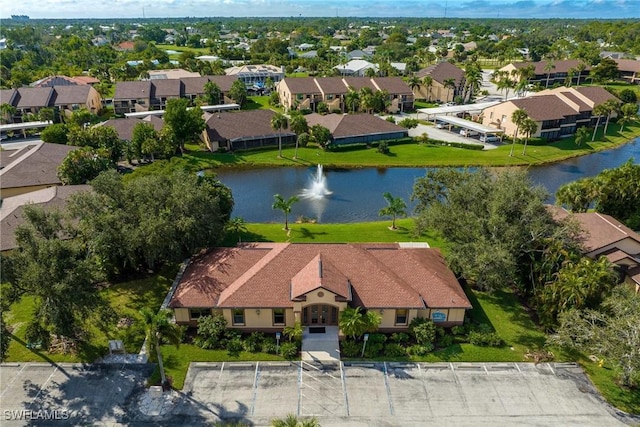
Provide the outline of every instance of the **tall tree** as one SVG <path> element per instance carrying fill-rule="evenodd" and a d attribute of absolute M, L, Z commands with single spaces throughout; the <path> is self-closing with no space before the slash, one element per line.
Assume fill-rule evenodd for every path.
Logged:
<path fill-rule="evenodd" d="M 354 114 L 358 109 L 360 105 L 360 95 L 353 87 L 349 87 L 349 89 L 345 97 L 345 105 L 348 111 Z"/>
<path fill-rule="evenodd" d="M 621 126 L 620 132 L 623 132 L 625 124 L 635 120 L 638 118 L 638 105 L 634 103 L 628 103 L 621 106 L 621 117 L 619 118 L 619 122 Z"/>
<path fill-rule="evenodd" d="M 537 131 L 537 122 L 528 116 L 521 125 L 521 131 L 525 134 L 525 138 L 522 155 L 526 155 L 527 143 L 531 135 Z"/>
<path fill-rule="evenodd" d="M 277 209 L 282 211 L 285 215 L 285 219 L 284 230 L 289 230 L 288 223 L 288 216 L 291 212 L 293 204 L 299 200 L 297 196 L 291 196 L 289 199 L 285 199 L 278 194 L 274 194 L 274 202 L 272 206 L 273 209 Z"/>
<path fill-rule="evenodd" d="M 556 203 L 565 207 L 572 212 L 586 212 L 596 197 L 597 188 L 596 188 L 594 179 L 582 179 L 566 183 L 558 189 L 556 193 Z"/>
<path fill-rule="evenodd" d="M 295 111 L 290 114 L 289 126 L 292 131 L 296 134 L 296 144 L 293 159 L 297 159 L 298 148 L 299 146 L 300 137 L 303 133 L 307 133 L 309 129 L 307 121 L 305 117 L 300 111 Z"/>
<path fill-rule="evenodd" d="M 238 238 L 238 242 L 240 242 L 242 233 L 247 231 L 246 222 L 242 217 L 235 217 L 230 219 L 225 227 L 227 231 L 232 232 L 236 234 Z"/>
<path fill-rule="evenodd" d="M 166 105 L 164 117 L 165 124 L 171 129 L 181 152 L 184 152 L 185 143 L 197 140 L 206 126 L 199 107 L 188 109 L 189 100 L 185 98 L 174 98 L 168 100 Z"/>
<path fill-rule="evenodd" d="M 240 80 L 236 80 L 232 85 L 229 91 L 229 97 L 242 107 L 245 105 L 248 99 L 248 95 L 246 85 Z"/>
<path fill-rule="evenodd" d="M 169 386 L 166 376 L 160 346 L 165 340 L 178 348 L 182 337 L 182 328 L 172 321 L 173 313 L 169 310 L 160 310 L 157 314 L 148 308 L 143 308 L 140 312 L 144 325 L 146 338 L 145 343 L 147 347 L 147 353 L 151 354 L 151 350 L 155 350 L 159 369 L 161 377 L 161 383 L 163 387 L 168 388 Z"/>
<path fill-rule="evenodd" d="M 520 127 L 522 126 L 529 117 L 527 113 L 524 109 L 519 108 L 513 112 L 511 118 L 512 122 L 517 126 L 515 130 L 512 144 L 509 156 L 513 156 L 514 149 L 515 145 L 518 135 Z"/>
<path fill-rule="evenodd" d="M 206 101 L 208 105 L 216 105 L 220 104 L 221 98 L 222 93 L 220 87 L 216 83 L 212 81 L 208 81 L 204 86 Z"/>
<path fill-rule="evenodd" d="M 594 129 L 591 141 L 593 142 L 595 139 L 596 133 L 602 117 L 603 116 L 608 114 L 608 106 L 604 103 L 600 104 L 594 106 L 592 114 L 598 117 Z"/>
<path fill-rule="evenodd" d="M 604 104 L 606 108 L 607 112 L 605 125 L 603 134 L 606 136 L 607 131 L 610 118 L 611 118 L 612 114 L 616 113 L 619 107 L 619 102 L 615 99 L 608 99 Z"/>
<path fill-rule="evenodd" d="M 66 185 L 74 185 L 85 184 L 96 177 L 102 172 L 116 167 L 109 157 L 109 153 L 103 149 L 96 149 L 89 147 L 82 147 L 69 152 L 65 157 L 60 165 L 57 169 L 57 175 L 61 182 Z"/>
<path fill-rule="evenodd" d="M 277 112 L 272 116 L 270 123 L 272 129 L 278 131 L 278 157 L 282 159 L 282 130 L 288 128 L 289 124 L 288 119 L 284 114 Z"/>
<path fill-rule="evenodd" d="M 433 79 L 431 76 L 427 75 L 428 76 L 423 77 L 422 82 L 426 89 L 427 93 L 427 101 L 431 103 L 431 89 L 433 85 Z"/>
<path fill-rule="evenodd" d="M 544 69 L 544 71 L 547 75 L 545 88 L 548 88 L 549 84 L 550 76 L 551 73 L 556 67 L 553 61 L 550 60 L 546 62 Z"/>
<path fill-rule="evenodd" d="M 451 78 L 448 78 L 443 81 L 443 85 L 446 90 L 447 88 L 447 97 L 446 102 L 450 102 L 451 95 L 451 89 L 455 89 L 456 87 L 456 83 L 455 79 Z"/>
<path fill-rule="evenodd" d="M 580 79 L 582 74 L 585 70 L 587 67 L 585 63 L 581 61 L 581 62 L 578 63 L 576 67 L 576 71 L 577 79 L 576 86 L 580 85 Z"/>
<path fill-rule="evenodd" d="M 366 312 L 362 312 L 361 307 L 348 307 L 340 313 L 339 326 L 340 330 L 347 336 L 350 336 L 354 339 L 362 335 L 367 332 L 375 332 L 378 328 L 381 322 L 381 317 L 376 313 L 370 310 Z"/>
<path fill-rule="evenodd" d="M 407 207 L 405 201 L 400 197 L 393 197 L 390 192 L 385 192 L 383 196 L 387 203 L 387 206 L 383 208 L 378 212 L 380 216 L 392 216 L 392 222 L 391 229 L 396 231 L 396 220 L 397 216 L 407 216 Z"/>
<path fill-rule="evenodd" d="M 575 130 L 576 131 L 574 141 L 576 145 L 581 145 L 581 143 L 587 140 L 591 133 L 587 127 L 583 126 Z"/>

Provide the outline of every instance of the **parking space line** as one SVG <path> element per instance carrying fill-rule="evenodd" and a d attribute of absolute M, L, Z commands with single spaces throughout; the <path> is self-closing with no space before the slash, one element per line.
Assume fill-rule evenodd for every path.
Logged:
<path fill-rule="evenodd" d="M 297 415 L 300 416 L 301 414 L 301 408 L 302 388 L 302 373 L 303 369 L 302 368 L 302 363 L 304 362 L 300 362 L 299 366 L 298 391 L 298 398 Z"/>
<path fill-rule="evenodd" d="M 13 382 L 17 380 L 18 377 L 25 368 L 27 365 L 27 363 L 25 363 L 22 368 L 21 368 L 13 379 L 8 383 L 6 388 L 2 392 L 0 395 L 1 398 L 9 389 L 9 388 Z"/>
<path fill-rule="evenodd" d="M 433 413 L 429 400 L 429 395 L 424 378 L 424 375 L 420 365 L 420 363 L 415 364 L 417 365 L 420 377 L 420 380 L 422 384 L 425 395 L 425 401 L 431 413 Z"/>
<path fill-rule="evenodd" d="M 392 401 L 389 383 L 388 380 L 388 375 L 387 366 L 386 362 L 383 362 L 384 372 L 384 381 L 388 399 L 389 405 L 390 414 L 394 416 L 394 411 Z"/>
<path fill-rule="evenodd" d="M 486 374 L 488 375 L 489 373 L 487 369 L 486 364 L 483 363 L 482 365 L 484 369 Z"/>
<path fill-rule="evenodd" d="M 257 396 L 257 390 L 259 378 L 259 362 L 256 362 L 256 367 L 254 376 L 253 391 L 253 396 L 251 409 L 251 413 L 252 417 L 254 415 L 255 407 Z"/>
<path fill-rule="evenodd" d="M 518 364 L 519 363 L 514 363 L 515 366 L 519 372 L 520 373 L 522 374 L 522 372 Z"/>
<path fill-rule="evenodd" d="M 36 395 L 31 402 L 32 405 L 37 399 L 47 384 L 56 372 L 58 370 L 58 366 L 56 366 L 56 367 L 54 370 L 40 388 L 40 389 Z"/>
<path fill-rule="evenodd" d="M 556 375 L 556 374 L 553 368 L 550 363 L 545 364 L 547 365 L 547 366 L 550 370 L 555 377 Z"/>
<path fill-rule="evenodd" d="M 222 378 L 223 373 L 225 364 L 225 362 L 222 362 L 221 368 L 219 376 L 219 380 L 223 379 Z"/>
<path fill-rule="evenodd" d="M 346 416 L 350 416 L 350 412 L 348 398 L 346 387 L 346 380 L 343 367 L 343 363 L 341 360 L 339 363 L 340 369 L 340 373 L 342 384 L 343 393 L 346 412 Z"/>

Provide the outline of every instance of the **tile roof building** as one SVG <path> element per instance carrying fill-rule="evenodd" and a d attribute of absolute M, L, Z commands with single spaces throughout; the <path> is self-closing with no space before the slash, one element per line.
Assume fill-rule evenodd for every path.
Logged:
<path fill-rule="evenodd" d="M 10 121 L 19 123 L 23 121 L 23 114 L 33 114 L 37 113 L 44 108 L 58 108 L 61 114 L 69 116 L 72 112 L 81 108 L 85 108 L 96 115 L 102 108 L 102 98 L 95 88 L 87 84 L 73 85 L 65 84 L 67 85 L 28 87 L 23 87 L 16 89 L 5 89 L 0 91 L 0 103 L 11 105 L 16 108 L 16 112 L 14 116 L 10 118 Z"/>
<path fill-rule="evenodd" d="M 431 101 L 448 102 L 452 102 L 456 96 L 462 93 L 465 81 L 465 75 L 464 71 L 448 61 L 444 61 L 420 70 L 414 74 L 422 81 L 427 76 L 431 77 L 432 81 L 430 86 L 422 84 L 414 89 L 413 93 L 416 99 L 425 99 Z M 455 87 L 451 88 L 445 87 L 445 82 L 449 79 L 453 79 Z"/>
<path fill-rule="evenodd" d="M 409 133 L 407 129 L 370 114 L 333 114 L 321 115 L 315 113 L 305 116 L 309 126 L 320 125 L 326 127 L 331 132 L 333 140 L 333 144 L 340 145 L 377 142 L 383 140 L 392 140 L 407 137 Z"/>
<path fill-rule="evenodd" d="M 217 312 L 223 314 L 230 327 L 246 330 L 278 330 L 300 321 L 304 325 L 337 325 L 341 313 L 347 306 L 360 307 L 380 313 L 382 320 L 380 329 L 384 331 L 405 331 L 414 317 L 432 318 L 444 326 L 463 324 L 465 310 L 470 309 L 471 305 L 460 285 L 437 249 L 409 247 L 401 244 L 330 244 L 251 243 L 231 248 L 216 248 L 193 258 L 180 279 L 168 305 L 174 310 L 177 323 L 195 325 L 200 316 Z"/>

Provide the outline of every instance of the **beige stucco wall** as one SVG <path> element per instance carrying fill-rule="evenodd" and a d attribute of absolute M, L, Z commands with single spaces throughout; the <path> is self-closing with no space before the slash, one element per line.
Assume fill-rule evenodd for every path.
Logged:
<path fill-rule="evenodd" d="M 281 329 L 287 326 L 291 326 L 295 323 L 294 310 L 290 308 L 285 309 L 285 325 L 273 325 L 273 309 L 269 308 L 244 308 L 245 318 L 245 325 L 233 325 L 233 309 L 223 309 L 222 312 L 224 317 L 227 322 L 228 327 L 243 329 Z"/>
<path fill-rule="evenodd" d="M 408 326 L 415 317 L 418 317 L 418 309 L 409 309 L 407 315 L 407 324 L 397 325 L 395 324 L 396 316 L 396 309 L 375 309 L 373 310 L 381 316 L 381 323 L 379 327 L 381 329 L 397 329 L 399 330 L 408 328 Z"/>
<path fill-rule="evenodd" d="M 515 124 L 511 121 L 511 115 L 518 109 L 512 102 L 504 102 L 484 110 L 481 115 L 483 119 L 482 124 L 490 127 L 503 129 L 506 135 L 513 137 L 516 128 Z M 500 126 L 496 123 L 500 119 Z"/>
<path fill-rule="evenodd" d="M 174 313 L 175 319 L 177 323 L 187 323 L 190 321 L 189 314 L 189 309 L 185 308 L 176 308 L 175 310 L 174 308 Z"/>
<path fill-rule="evenodd" d="M 420 87 L 413 90 L 414 99 L 422 99 L 434 101 L 449 102 L 453 101 L 455 89 L 445 89 L 443 85 L 438 82 L 434 80 L 430 88 L 428 88 L 422 84 Z"/>
<path fill-rule="evenodd" d="M 279 96 L 280 104 L 287 110 L 291 109 L 292 101 L 292 96 L 293 96 L 289 90 L 288 86 L 286 84 L 283 80 L 276 85 L 276 90 Z"/>

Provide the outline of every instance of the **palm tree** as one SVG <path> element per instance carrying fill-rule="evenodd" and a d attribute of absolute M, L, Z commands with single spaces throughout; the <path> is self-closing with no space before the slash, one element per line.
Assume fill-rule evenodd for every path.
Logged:
<path fill-rule="evenodd" d="M 580 61 L 576 67 L 577 75 L 577 81 L 576 85 L 578 85 L 580 84 L 580 80 L 581 74 L 586 68 L 586 64 Z"/>
<path fill-rule="evenodd" d="M 422 82 L 426 89 L 428 98 L 427 101 L 431 103 L 431 89 L 433 85 L 433 79 L 432 77 L 427 75 L 428 76 L 423 77 Z"/>
<path fill-rule="evenodd" d="M 358 108 L 360 104 L 360 95 L 353 87 L 349 87 L 347 94 L 345 96 L 345 104 L 347 108 L 351 113 L 355 113 Z"/>
<path fill-rule="evenodd" d="M 282 210 L 285 216 L 285 221 L 284 230 L 289 230 L 288 225 L 288 214 L 291 212 L 293 203 L 297 202 L 299 200 L 297 196 L 293 196 L 286 200 L 281 196 L 279 194 L 275 194 L 274 197 L 275 200 L 272 206 L 273 209 L 277 209 Z"/>
<path fill-rule="evenodd" d="M 638 116 L 637 111 L 638 113 L 638 108 L 637 104 L 633 103 L 628 103 L 621 106 L 621 116 L 619 120 L 621 127 L 620 131 L 621 133 L 624 129 L 625 124 L 636 119 Z"/>
<path fill-rule="evenodd" d="M 7 123 L 11 123 L 14 116 L 17 110 L 16 107 L 15 107 L 10 104 L 6 103 L 2 103 L 1 105 L 0 103 L 0 113 L 2 116 L 2 121 Z"/>
<path fill-rule="evenodd" d="M 306 118 L 300 111 L 296 111 L 291 113 L 290 117 L 289 126 L 292 131 L 296 134 L 296 144 L 293 159 L 297 159 L 297 155 L 299 144 L 299 139 L 300 135 L 308 131 L 308 124 Z"/>
<path fill-rule="evenodd" d="M 374 100 L 375 102 L 374 94 L 372 89 L 368 87 L 362 87 L 359 93 L 360 105 L 366 112 L 370 114 L 374 109 Z"/>
<path fill-rule="evenodd" d="M 546 85 L 545 88 L 548 88 L 550 76 L 551 71 L 555 69 L 556 68 L 554 63 L 552 61 L 548 61 L 545 66 L 543 71 L 547 73 Z"/>
<path fill-rule="evenodd" d="M 611 115 L 618 110 L 619 104 L 616 99 L 609 99 L 603 104 L 606 106 L 607 112 L 607 116 L 603 135 L 606 135 L 608 127 L 608 125 Z"/>
<path fill-rule="evenodd" d="M 468 99 L 470 100 L 474 97 L 475 93 L 479 91 L 481 86 L 482 78 L 481 74 L 477 66 L 474 63 L 472 66 L 468 66 L 465 71 L 466 86 L 468 90 Z"/>
<path fill-rule="evenodd" d="M 447 90 L 447 97 L 446 101 L 449 102 L 450 93 L 451 89 L 455 89 L 456 87 L 456 83 L 454 78 L 448 78 L 443 81 L 443 85 Z"/>
<path fill-rule="evenodd" d="M 383 194 L 384 199 L 386 200 L 388 205 L 380 210 L 379 213 L 380 216 L 392 216 L 392 224 L 391 229 L 396 231 L 396 216 L 407 216 L 407 206 L 404 200 L 400 197 L 393 197 L 388 191 Z"/>
<path fill-rule="evenodd" d="M 376 71 L 372 66 L 371 68 L 367 68 L 365 71 L 365 76 L 369 78 L 372 78 L 376 76 Z"/>
<path fill-rule="evenodd" d="M 375 332 L 378 328 L 382 318 L 376 313 L 372 311 L 362 312 L 360 307 L 353 308 L 348 306 L 345 310 L 340 313 L 339 328 L 345 335 L 350 336 L 354 339 L 367 332 Z"/>
<path fill-rule="evenodd" d="M 294 341 L 300 341 L 302 338 L 304 330 L 302 325 L 300 321 L 295 322 L 293 326 L 288 326 L 284 328 L 283 333 L 288 338 L 289 342 Z"/>
<path fill-rule="evenodd" d="M 271 128 L 278 131 L 278 139 L 279 143 L 278 148 L 278 157 L 282 159 L 282 137 L 281 130 L 288 127 L 288 120 L 286 116 L 282 113 L 276 112 L 271 119 Z"/>
<path fill-rule="evenodd" d="M 537 122 L 528 116 L 523 122 L 521 126 L 523 133 L 524 131 L 525 137 L 525 141 L 523 149 L 522 155 L 526 155 L 526 150 L 528 139 L 530 138 L 531 134 L 535 133 L 537 130 Z"/>
<path fill-rule="evenodd" d="M 516 125 L 516 131 L 515 129 L 512 145 L 509 156 L 513 156 L 514 147 L 519 132 L 519 128 L 523 125 L 524 121 L 528 118 L 528 113 L 524 110 L 519 108 L 513 112 L 511 118 L 512 122 Z"/>
<path fill-rule="evenodd" d="M 230 232 L 236 233 L 238 237 L 238 242 L 242 241 L 241 240 L 241 233 L 247 231 L 246 224 L 245 220 L 241 217 L 234 217 L 228 221 L 226 226 L 226 230 Z"/>
<path fill-rule="evenodd" d="M 581 143 L 587 140 L 590 134 L 590 130 L 586 127 L 585 128 L 584 126 L 577 129 L 575 134 L 574 141 L 576 145 L 581 145 Z"/>
<path fill-rule="evenodd" d="M 608 114 L 608 107 L 603 103 L 604 104 L 599 104 L 594 107 L 592 113 L 592 114 L 597 116 L 597 120 L 592 137 L 591 141 L 593 142 L 594 141 L 601 118 L 603 115 Z"/>
<path fill-rule="evenodd" d="M 270 422 L 271 427 L 320 427 L 320 423 L 316 417 L 305 419 L 299 419 L 293 414 L 289 414 L 284 418 L 273 418 Z"/>
<path fill-rule="evenodd" d="M 165 340 L 179 348 L 182 335 L 182 329 L 172 321 L 173 313 L 169 310 L 164 309 L 156 313 L 147 308 L 144 308 L 140 311 L 145 329 L 146 338 L 145 342 L 147 349 L 147 353 L 151 354 L 151 349 L 155 348 L 157 357 L 158 365 L 161 377 L 162 386 L 167 386 L 167 381 L 162 359 L 162 355 L 160 349 L 160 344 Z"/>
<path fill-rule="evenodd" d="M 420 90 L 422 84 L 419 78 L 414 75 L 407 79 L 407 85 L 411 88 L 412 92 L 416 93 L 415 92 Z"/>

